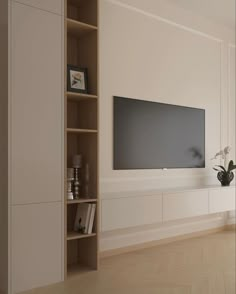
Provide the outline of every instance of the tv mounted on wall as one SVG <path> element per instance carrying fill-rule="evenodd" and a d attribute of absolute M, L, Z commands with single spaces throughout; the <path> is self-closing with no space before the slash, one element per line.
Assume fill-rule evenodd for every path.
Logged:
<path fill-rule="evenodd" d="M 194 108 L 140 100 L 114 96 L 114 141 L 113 166 L 115 170 L 148 169 L 183 168 L 205 168 L 205 110 Z"/>

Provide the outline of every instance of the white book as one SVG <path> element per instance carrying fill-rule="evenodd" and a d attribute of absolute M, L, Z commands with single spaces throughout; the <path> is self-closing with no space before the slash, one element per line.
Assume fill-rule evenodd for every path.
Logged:
<path fill-rule="evenodd" d="M 92 232 L 93 226 L 95 215 L 96 208 L 96 204 L 92 204 L 92 207 L 90 217 L 88 229 L 88 234 L 91 234 Z"/>
<path fill-rule="evenodd" d="M 83 203 L 84 204 L 79 204 L 77 207 L 77 209 L 74 226 L 74 231 L 79 231 L 80 227 L 84 227 L 84 232 L 85 234 L 88 230 L 89 223 L 91 211 L 91 204 Z"/>
<path fill-rule="evenodd" d="M 89 204 L 88 213 L 87 214 L 85 228 L 85 233 L 88 233 L 89 224 L 92 208 L 92 204 Z"/>

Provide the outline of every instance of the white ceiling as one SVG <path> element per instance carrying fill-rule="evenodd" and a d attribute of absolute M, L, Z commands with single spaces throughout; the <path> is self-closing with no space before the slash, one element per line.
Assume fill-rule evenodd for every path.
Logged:
<path fill-rule="evenodd" d="M 235 30 L 235 4 L 236 0 L 167 0 L 173 4 L 180 6 L 185 9 L 195 12 L 204 17 L 206 17 L 210 20 L 216 22 L 229 28 Z"/>

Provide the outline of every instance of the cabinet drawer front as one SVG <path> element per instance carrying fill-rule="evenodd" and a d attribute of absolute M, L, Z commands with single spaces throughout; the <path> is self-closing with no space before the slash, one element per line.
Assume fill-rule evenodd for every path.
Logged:
<path fill-rule="evenodd" d="M 164 193 L 163 198 L 163 221 L 167 221 L 184 218 L 191 217 L 208 214 L 208 191 L 202 191 L 190 192 L 168 193 Z"/>
<path fill-rule="evenodd" d="M 210 213 L 214 213 L 226 211 L 235 210 L 235 188 L 221 188 L 214 190 L 210 190 L 209 195 L 209 211 Z"/>
<path fill-rule="evenodd" d="M 157 223 L 162 221 L 162 198 L 161 194 L 156 196 L 147 196 L 122 198 L 108 199 L 104 199 L 102 202 L 102 231 L 108 231 L 112 230 L 125 228 L 139 226 L 148 224 Z"/>

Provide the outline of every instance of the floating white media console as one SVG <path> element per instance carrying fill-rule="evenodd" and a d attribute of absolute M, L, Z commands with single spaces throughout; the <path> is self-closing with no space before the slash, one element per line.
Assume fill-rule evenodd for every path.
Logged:
<path fill-rule="evenodd" d="M 235 210 L 235 186 L 233 185 L 229 187 L 213 186 L 197 187 L 191 188 L 191 187 L 171 189 L 167 189 L 147 191 L 138 191 L 114 193 L 104 194 L 102 198 L 101 228 L 103 232 L 134 227 L 139 226 L 165 222 L 194 217 L 208 215 L 216 213 Z"/>

